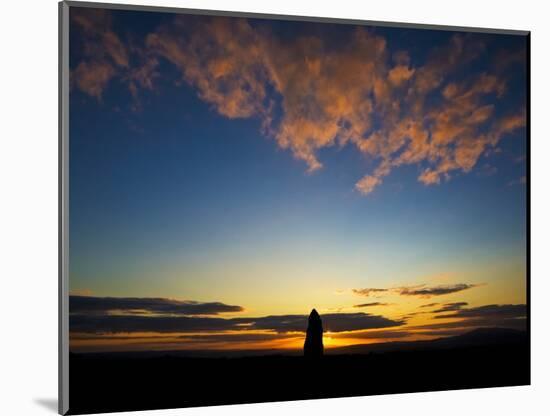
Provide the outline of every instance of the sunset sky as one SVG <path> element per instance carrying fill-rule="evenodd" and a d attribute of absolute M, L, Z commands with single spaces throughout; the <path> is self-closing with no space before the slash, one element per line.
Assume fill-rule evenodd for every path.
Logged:
<path fill-rule="evenodd" d="M 526 328 L 526 36 L 425 30 L 104 10 L 71 7 L 70 42 L 70 327 L 72 351 L 301 348 L 309 311 L 315 307 L 324 321 L 326 346 L 441 337 L 484 326 Z"/>

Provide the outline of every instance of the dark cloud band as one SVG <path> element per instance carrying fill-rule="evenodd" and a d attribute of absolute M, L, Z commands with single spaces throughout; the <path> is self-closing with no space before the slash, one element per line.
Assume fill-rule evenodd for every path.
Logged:
<path fill-rule="evenodd" d="M 460 318 L 477 318 L 492 319 L 523 318 L 527 316 L 527 307 L 523 304 L 516 304 L 498 305 L 494 304 L 492 305 L 488 305 L 471 308 L 460 308 L 451 313 L 438 315 L 434 317 L 437 319 Z M 441 310 L 435 312 L 447 312 L 450 310 Z"/>
<path fill-rule="evenodd" d="M 243 311 L 244 307 L 233 305 L 229 305 L 219 302 L 212 302 L 204 303 L 192 301 L 181 301 L 163 298 L 139 298 L 127 297 L 123 298 L 113 297 L 70 296 L 69 305 L 69 309 L 71 314 L 94 313 L 103 313 L 111 311 L 116 311 L 131 312 L 136 314 L 141 313 L 169 314 L 184 315 L 216 315 L 220 313 L 239 312 Z"/>
<path fill-rule="evenodd" d="M 361 308 L 379 306 L 387 306 L 391 305 L 389 303 L 377 302 L 369 302 L 371 303 L 366 303 L 354 305 L 354 308 Z"/>
<path fill-rule="evenodd" d="M 91 333 L 162 332 L 222 331 L 233 330 L 270 330 L 278 333 L 303 332 L 307 329 L 307 315 L 287 315 L 259 317 L 235 318 L 226 319 L 214 317 L 162 316 L 156 316 L 73 314 L 70 318 L 70 332 Z M 381 316 L 362 313 L 338 313 L 323 315 L 323 324 L 325 331 L 338 332 L 403 326 L 404 321 L 393 320 Z"/>

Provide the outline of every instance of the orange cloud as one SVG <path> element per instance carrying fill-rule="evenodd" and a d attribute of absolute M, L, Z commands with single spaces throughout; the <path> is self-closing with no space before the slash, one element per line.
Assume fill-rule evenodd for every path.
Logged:
<path fill-rule="evenodd" d="M 87 62 L 85 61 L 80 63 L 77 67 L 71 74 L 75 84 L 80 90 L 93 97 L 100 99 L 103 91 L 108 82 L 112 79 L 115 74 L 115 69 L 109 63 L 103 62 Z"/>
<path fill-rule="evenodd" d="M 266 86 L 265 82 L 266 70 L 262 49 L 263 40 L 250 26 L 246 20 L 218 18 L 197 21 L 184 17 L 177 17 L 172 25 L 163 28 L 147 37 L 146 45 L 151 52 L 166 59 L 180 69 L 184 80 L 196 88 L 201 99 L 213 105 L 220 114 L 230 118 L 243 118 L 263 114 L 266 110 L 264 102 L 266 95 Z"/>
<path fill-rule="evenodd" d="M 389 70 L 388 77 L 390 82 L 395 85 L 399 85 L 411 78 L 415 71 L 416 70 L 412 69 L 405 65 L 399 65 Z"/>
<path fill-rule="evenodd" d="M 382 179 L 378 177 L 369 175 L 367 175 L 357 182 L 355 186 L 357 190 L 364 194 L 368 194 L 374 190 L 381 182 L 382 184 Z"/>
<path fill-rule="evenodd" d="M 118 37 L 113 31 L 108 31 L 103 34 L 103 46 L 105 49 L 106 54 L 110 57 L 117 66 L 128 67 L 129 63 L 128 53 L 127 53 L 126 49 Z"/>
<path fill-rule="evenodd" d="M 199 25 L 185 17 L 147 37 L 147 47 L 178 67 L 185 81 L 197 88 L 200 98 L 212 105 L 221 114 L 229 118 L 260 117 L 266 133 L 274 138 L 280 147 L 291 150 L 295 157 L 306 162 L 309 172 L 323 167 L 316 154 L 319 149 L 362 137 L 371 127 L 372 104 L 368 96 L 373 90 L 380 99 L 388 94 L 386 83 L 380 81 L 386 76 L 384 67 L 386 48 L 385 40 L 362 29 L 357 29 L 349 45 L 342 50 L 327 51 L 325 43 L 318 37 L 305 37 L 285 42 L 254 28 L 244 19 L 213 18 Z M 280 97 L 282 114 L 278 123 L 274 123 L 273 106 Z M 187 36 L 182 36 L 182 30 L 185 25 Z M 275 96 L 267 94 L 275 89 Z"/>
<path fill-rule="evenodd" d="M 111 15 L 106 10 L 98 9 L 76 8 L 71 11 L 71 19 L 76 31 L 81 33 L 83 41 L 82 53 L 83 59 L 71 73 L 71 83 L 81 91 L 100 100 L 103 92 L 111 80 L 118 76 L 123 77 L 128 83 L 129 88 L 133 95 L 136 94 L 138 85 L 142 88 L 152 88 L 152 79 L 157 75 L 154 70 L 159 62 L 154 59 L 145 60 L 144 64 L 135 68 L 130 68 L 130 49 L 115 33 L 112 29 Z M 134 52 L 138 53 L 142 51 L 138 49 Z"/>
<path fill-rule="evenodd" d="M 429 169 L 426 169 L 419 175 L 418 180 L 426 185 L 440 184 L 440 177 L 439 172 L 433 170 L 428 168 Z"/>
<path fill-rule="evenodd" d="M 519 102 L 516 111 L 503 116 L 499 104 L 506 91 L 506 82 L 501 73 L 483 73 L 450 81 L 454 74 L 464 69 L 486 50 L 485 44 L 473 35 L 452 35 L 449 43 L 431 51 L 424 64 L 413 66 L 406 50 L 389 55 L 386 38 L 359 26 L 337 48 L 321 36 L 301 36 L 290 39 L 278 37 L 266 27 L 239 18 L 179 16 L 172 22 L 147 35 L 144 48 L 134 48 L 141 64 L 137 69 L 128 67 L 128 51 L 110 29 L 106 18 L 94 17 L 103 32 L 99 34 L 89 16 L 75 19 L 89 37 L 103 45 L 102 55 L 91 46 L 88 55 L 94 59 L 81 63 L 73 73 L 79 89 L 98 98 L 110 79 L 122 72 L 134 97 L 140 87 L 152 89 L 160 58 L 178 67 L 183 80 L 197 90 L 198 96 L 222 116 L 230 118 L 259 118 L 264 134 L 274 139 L 280 148 L 287 149 L 298 159 L 304 161 L 309 172 L 323 168 L 318 151 L 329 147 L 351 145 L 376 165 L 362 178 L 358 178 L 354 188 L 364 196 L 374 191 L 394 169 L 404 165 L 418 165 L 422 168 L 417 181 L 427 185 L 437 184 L 459 172 L 469 173 L 481 157 L 495 147 L 505 135 L 526 126 L 524 104 Z"/>

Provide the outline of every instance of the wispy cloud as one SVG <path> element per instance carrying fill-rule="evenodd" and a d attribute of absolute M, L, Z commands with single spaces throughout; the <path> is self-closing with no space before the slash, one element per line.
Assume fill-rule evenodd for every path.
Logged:
<path fill-rule="evenodd" d="M 354 308 L 361 308 L 379 306 L 387 306 L 391 305 L 390 303 L 376 302 L 369 302 L 371 303 L 366 303 L 354 305 Z"/>
<path fill-rule="evenodd" d="M 470 308 L 458 307 L 449 313 L 445 310 L 440 314 L 433 317 L 436 321 L 445 320 L 450 320 L 447 322 L 437 322 L 425 325 L 415 326 L 408 326 L 407 330 L 414 331 L 419 330 L 434 331 L 460 329 L 476 327 L 498 327 L 525 330 L 526 326 L 527 308 L 525 304 L 515 304 L 501 305 L 495 304 Z"/>
<path fill-rule="evenodd" d="M 125 68 L 129 66 L 128 52 L 126 47 L 112 29 L 111 15 L 108 11 L 100 9 L 83 9 L 75 8 L 71 13 L 72 28 L 80 33 L 84 42 L 82 49 L 83 58 L 71 73 L 71 84 L 90 96 L 101 99 L 103 91 L 111 80 Z"/>
<path fill-rule="evenodd" d="M 159 76 L 157 69 L 159 63 L 156 57 L 149 54 L 146 49 L 132 45 L 128 41 L 124 41 L 114 32 L 112 18 L 110 12 L 104 9 L 82 8 L 73 8 L 71 12 L 71 29 L 81 36 L 82 43 L 80 47 L 81 59 L 71 72 L 70 77 L 71 85 L 84 93 L 101 101 L 104 91 L 110 82 L 116 78 L 122 81 L 128 88 L 132 95 L 137 99 L 138 89 L 153 89 L 153 80 Z"/>
<path fill-rule="evenodd" d="M 495 68 L 492 72 L 464 71 L 484 54 L 490 52 L 481 37 L 473 35 L 454 35 L 447 44 L 431 51 L 426 60 L 411 59 L 407 50 L 391 54 L 387 38 L 358 26 L 338 48 L 333 47 L 329 39 L 321 35 L 299 36 L 290 39 L 278 36 L 262 23 L 235 18 L 179 16 L 146 36 L 144 44 L 129 50 L 110 29 L 107 17 L 95 18 L 86 15 L 75 18 L 88 39 L 84 57 L 73 72 L 74 82 L 81 91 L 99 98 L 109 81 L 115 77 L 126 81 L 134 95 L 139 88 L 152 88 L 160 59 L 177 67 L 183 80 L 197 90 L 198 96 L 222 116 L 230 118 L 259 118 L 265 135 L 273 138 L 279 147 L 290 150 L 297 159 L 304 161 L 309 172 L 321 169 L 320 150 L 336 146 L 351 145 L 361 154 L 375 163 L 374 168 L 355 183 L 355 190 L 366 195 L 374 191 L 394 169 L 407 165 L 419 166 L 418 181 L 426 185 L 438 184 L 461 172 L 470 172 L 483 154 L 492 149 L 508 134 L 522 130 L 526 123 L 524 102 L 518 102 L 514 109 L 500 104 L 508 89 L 503 73 Z M 129 67 L 129 53 L 139 57 L 138 70 Z"/>
<path fill-rule="evenodd" d="M 433 318 L 437 319 L 458 318 L 521 318 L 526 316 L 527 312 L 526 304 L 511 304 L 501 305 L 493 304 L 471 308 L 456 308 L 453 313 L 437 315 Z M 443 313 L 448 311 L 439 311 Z"/>
<path fill-rule="evenodd" d="M 368 297 L 373 295 L 377 295 L 386 292 L 387 292 L 391 289 L 379 288 L 363 288 L 359 289 L 352 289 L 352 293 L 353 293 L 357 295 Z"/>
<path fill-rule="evenodd" d="M 101 99 L 103 91 L 107 84 L 115 74 L 115 68 L 110 63 L 102 61 L 96 62 L 98 61 L 88 62 L 84 61 L 79 64 L 71 74 L 73 81 L 80 90 L 96 98 Z"/>
<path fill-rule="evenodd" d="M 404 296 L 415 296 L 423 298 L 429 298 L 435 296 L 440 296 L 459 292 L 479 286 L 478 284 L 457 283 L 456 284 L 429 286 L 425 284 L 410 286 L 406 286 L 390 288 L 374 288 L 352 289 L 352 292 L 357 295 L 368 297 L 374 294 L 374 295 L 387 292 L 388 293 Z M 435 303 L 430 303 L 432 304 L 423 305 L 423 307 L 428 307 L 438 305 Z"/>
<path fill-rule="evenodd" d="M 521 155 L 519 156 L 514 158 L 514 163 L 519 164 L 525 162 L 526 158 L 526 155 Z"/>
<path fill-rule="evenodd" d="M 445 285 L 433 286 L 427 286 L 423 285 L 419 287 L 420 286 L 406 287 L 396 288 L 395 291 L 399 294 L 405 296 L 416 296 L 424 298 L 429 298 L 434 296 L 438 296 L 450 294 L 460 292 L 477 286 L 479 285 L 471 284 L 460 283 L 458 284 Z"/>
<path fill-rule="evenodd" d="M 524 185 L 526 182 L 526 176 L 524 175 L 519 178 L 515 180 L 508 182 L 508 186 L 520 185 Z"/>
<path fill-rule="evenodd" d="M 486 163 L 477 170 L 479 176 L 487 177 L 495 175 L 498 171 L 496 167 Z"/>
<path fill-rule="evenodd" d="M 454 303 L 449 303 L 442 305 L 442 307 L 438 309 L 433 311 L 433 313 L 438 313 L 455 311 L 459 310 L 468 305 L 468 303 L 466 302 L 456 302 Z"/>

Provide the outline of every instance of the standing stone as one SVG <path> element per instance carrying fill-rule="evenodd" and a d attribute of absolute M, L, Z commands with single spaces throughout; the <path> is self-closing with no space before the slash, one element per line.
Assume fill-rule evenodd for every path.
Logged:
<path fill-rule="evenodd" d="M 321 317 L 315 309 L 313 309 L 310 314 L 308 321 L 308 325 L 304 347 L 304 356 L 309 357 L 321 357 L 323 354 L 323 329 Z"/>

